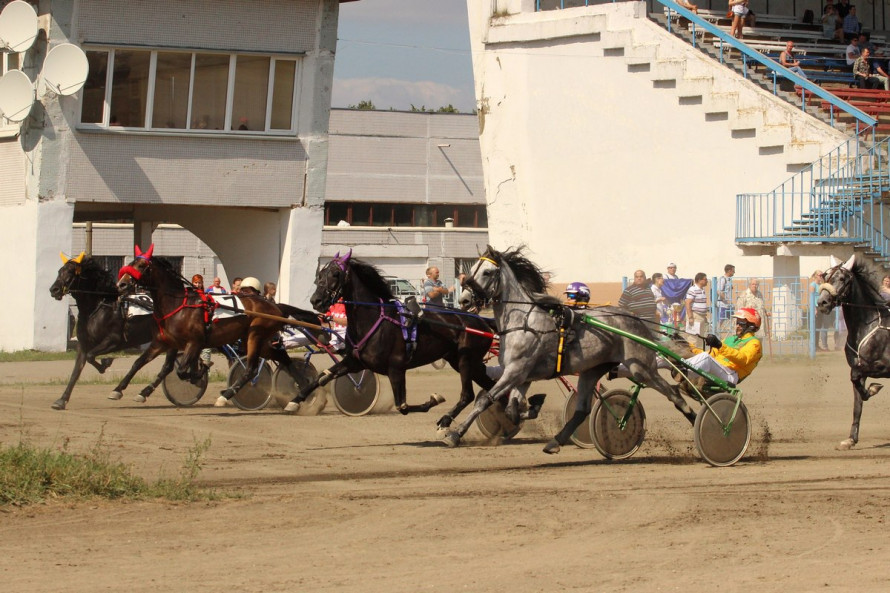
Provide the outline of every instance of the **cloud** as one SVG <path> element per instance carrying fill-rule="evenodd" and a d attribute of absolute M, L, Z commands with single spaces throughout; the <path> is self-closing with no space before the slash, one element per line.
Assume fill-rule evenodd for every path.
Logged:
<path fill-rule="evenodd" d="M 452 104 L 462 112 L 470 112 L 476 107 L 472 88 L 461 88 L 434 81 L 409 81 L 391 78 L 347 78 L 349 79 L 334 79 L 332 107 L 346 107 L 357 104 L 363 100 L 371 100 L 378 110 L 387 110 L 391 108 L 398 110 L 410 110 L 412 104 L 419 109 L 423 105 L 429 110 Z"/>

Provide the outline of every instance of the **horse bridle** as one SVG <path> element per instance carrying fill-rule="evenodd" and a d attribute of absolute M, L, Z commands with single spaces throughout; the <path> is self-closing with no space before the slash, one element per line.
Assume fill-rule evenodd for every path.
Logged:
<path fill-rule="evenodd" d="M 498 272 L 496 276 L 495 283 L 490 291 L 485 291 L 472 275 L 464 279 L 463 286 L 470 290 L 474 303 L 483 303 L 487 301 L 494 303 L 500 302 L 499 296 L 501 276 L 499 263 L 490 258 L 482 255 L 477 262 L 486 262 L 492 264 Z M 492 296 L 486 296 L 488 292 Z"/>
<path fill-rule="evenodd" d="M 344 274 L 342 280 L 338 282 L 334 289 L 329 288 L 327 281 L 322 288 L 327 299 L 330 299 L 330 305 L 337 303 L 342 297 L 343 292 L 349 276 L 349 266 L 337 260 L 331 260 L 321 271 L 325 271 L 333 265 L 336 264 Z"/>

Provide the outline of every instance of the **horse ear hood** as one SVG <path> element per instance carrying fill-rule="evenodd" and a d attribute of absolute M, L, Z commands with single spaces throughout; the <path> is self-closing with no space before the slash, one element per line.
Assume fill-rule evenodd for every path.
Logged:
<path fill-rule="evenodd" d="M 846 270 L 851 272 L 855 264 L 855 259 L 856 255 L 854 253 L 843 265 L 842 267 Z"/>
<path fill-rule="evenodd" d="M 82 263 L 85 256 L 85 251 L 83 251 L 75 258 L 73 258 L 73 260 L 76 264 L 80 264 Z"/>
<path fill-rule="evenodd" d="M 134 246 L 134 254 L 136 258 L 140 258 L 144 259 L 149 260 L 151 259 L 154 247 L 154 244 L 151 244 L 147 251 L 142 252 L 139 246 L 137 245 Z"/>
<path fill-rule="evenodd" d="M 66 256 L 61 250 L 59 254 L 63 264 L 67 264 L 70 258 Z"/>

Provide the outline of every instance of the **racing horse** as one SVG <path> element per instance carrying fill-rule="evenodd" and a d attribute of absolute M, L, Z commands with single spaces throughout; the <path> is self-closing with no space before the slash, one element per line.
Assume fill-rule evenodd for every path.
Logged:
<path fill-rule="evenodd" d="M 456 447 L 477 416 L 502 396 L 512 394 L 507 409 L 514 408 L 513 398 L 524 395 L 532 381 L 548 379 L 561 375 L 579 374 L 577 406 L 572 417 L 543 450 L 547 453 L 557 453 L 590 413 L 594 389 L 601 377 L 622 362 L 633 379 L 657 390 L 669 398 L 690 422 L 694 424 L 695 414 L 676 388 L 658 374 L 655 351 L 630 339 L 585 323 L 579 313 L 562 306 L 558 299 L 546 294 L 547 284 L 540 269 L 524 256 L 522 247 L 500 252 L 489 246 L 464 280 L 464 287 L 476 296 L 462 296 L 462 305 L 469 298 L 491 299 L 501 340 L 500 360 L 504 373 L 491 390 L 479 394 L 474 408 L 462 424 L 446 433 L 445 443 Z M 616 307 L 592 307 L 583 313 L 625 332 L 651 340 L 651 333 L 643 321 Z"/>
<path fill-rule="evenodd" d="M 68 383 L 61 397 L 52 404 L 53 409 L 64 410 L 86 363 L 90 364 L 101 373 L 105 372 L 113 362 L 113 358 L 96 359 L 97 356 L 127 348 L 136 347 L 152 341 L 154 325 L 150 315 L 128 317 L 124 308 L 118 301 L 118 292 L 113 275 L 91 258 L 85 258 L 82 253 L 73 259 L 61 254 L 63 264 L 49 290 L 52 297 L 59 301 L 68 293 L 74 298 L 78 311 L 76 327 L 77 355 Z M 120 393 L 120 384 L 113 393 Z"/>
<path fill-rule="evenodd" d="M 828 315 L 834 307 L 840 306 L 848 329 L 845 353 L 850 370 L 850 378 L 854 393 L 853 420 L 849 438 L 841 442 L 837 448 L 844 450 L 850 449 L 858 443 L 860 422 L 863 403 L 879 392 L 883 386 L 875 382 L 865 389 L 865 382 L 868 377 L 877 378 L 890 378 L 890 310 L 885 299 L 881 295 L 873 272 L 853 254 L 848 261 L 828 269 L 825 283 L 819 286 L 816 304 L 820 311 Z"/>
<path fill-rule="evenodd" d="M 154 320 L 158 329 L 158 337 L 132 366 L 131 375 L 164 351 L 168 354 L 161 371 L 161 379 L 172 371 L 177 350 L 184 353 L 176 374 L 183 380 L 198 381 L 204 370 L 198 367 L 198 359 L 201 349 L 207 347 L 219 347 L 241 339 L 246 349 L 247 368 L 238 381 L 223 391 L 214 405 L 223 407 L 258 371 L 260 357 L 273 360 L 292 374 L 292 362 L 284 350 L 272 347 L 271 341 L 283 326 L 282 309 L 263 297 L 239 294 L 240 302 L 246 313 L 210 320 L 216 304 L 178 274 L 166 260 L 152 257 L 153 245 L 143 254 L 136 245 L 134 260 L 119 271 L 118 289 L 123 293 L 131 292 L 138 285 L 146 289 L 154 301 Z"/>
<path fill-rule="evenodd" d="M 473 382 L 484 388 L 490 388 L 495 382 L 486 375 L 484 359 L 492 343 L 491 329 L 485 321 L 476 316 L 427 307 L 416 321 L 411 313 L 401 310 L 388 285 L 374 266 L 352 257 L 352 250 L 342 256 L 337 255 L 316 273 L 316 290 L 309 301 L 318 312 L 326 311 L 342 298 L 346 312 L 346 354 L 340 362 L 321 374 L 313 384 L 309 385 L 288 404 L 284 411 L 293 412 L 312 390 L 342 375 L 365 369 L 387 376 L 391 384 L 396 406 L 401 413 L 424 412 L 444 401 L 441 396 L 434 395 L 422 405 L 409 405 L 406 400 L 405 371 L 443 359 L 461 375 L 461 395 L 456 405 L 436 423 L 441 428 L 449 427 L 454 419 L 474 398 Z"/>

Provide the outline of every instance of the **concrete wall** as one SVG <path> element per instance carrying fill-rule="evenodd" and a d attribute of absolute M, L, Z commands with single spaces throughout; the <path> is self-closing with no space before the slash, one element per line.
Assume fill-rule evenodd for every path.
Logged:
<path fill-rule="evenodd" d="M 613 281 L 642 267 L 646 272 L 663 271 L 669 260 L 678 263 L 680 275 L 720 275 L 724 264 L 734 262 L 740 275 L 769 275 L 773 269 L 770 256 L 742 258 L 734 243 L 735 194 L 771 190 L 793 174 L 787 157 L 760 151 L 755 140 L 733 132 L 726 121 L 707 121 L 701 106 L 682 105 L 671 88 L 654 88 L 650 76 L 630 71 L 624 58 L 605 55 L 604 48 L 618 46 L 618 37 L 630 30 L 627 53 L 642 43 L 657 46 L 658 60 L 676 60 L 689 76 L 714 79 L 713 86 L 739 94 L 739 100 L 762 110 L 765 118 L 790 121 L 794 136 L 785 153 L 797 144 L 819 142 L 825 151 L 839 143 L 845 136 L 747 82 L 647 20 L 643 3 L 627 2 L 535 14 L 533 0 L 508 0 L 498 5 L 512 15 L 492 19 L 492 0 L 468 0 L 475 83 L 480 113 L 481 146 L 491 242 L 497 249 L 527 243 L 533 260 L 553 272 L 554 283 L 583 278 L 593 281 Z"/>

